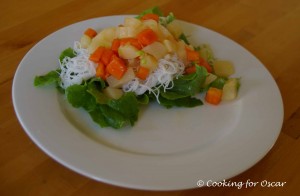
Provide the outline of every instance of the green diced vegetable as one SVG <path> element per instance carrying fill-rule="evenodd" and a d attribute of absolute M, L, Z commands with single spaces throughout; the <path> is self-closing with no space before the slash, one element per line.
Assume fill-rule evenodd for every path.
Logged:
<path fill-rule="evenodd" d="M 166 23 L 168 24 L 175 20 L 176 19 L 173 13 L 172 12 L 170 13 L 169 14 L 167 17 L 166 15 Z"/>
<path fill-rule="evenodd" d="M 171 12 L 170 14 L 165 17 L 160 17 L 159 19 L 159 23 L 164 26 L 165 26 L 165 27 L 176 19 L 173 13 Z"/>
<path fill-rule="evenodd" d="M 191 45 L 190 44 L 185 34 L 183 33 L 178 37 L 181 41 L 182 39 L 187 45 Z"/>

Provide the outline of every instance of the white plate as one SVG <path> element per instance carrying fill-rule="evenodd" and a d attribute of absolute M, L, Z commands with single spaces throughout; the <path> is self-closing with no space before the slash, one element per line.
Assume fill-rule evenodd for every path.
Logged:
<path fill-rule="evenodd" d="M 238 100 L 230 102 L 224 102 L 218 106 L 206 105 L 190 109 L 184 108 L 165 109 L 155 104 L 141 110 L 139 119 L 135 126 L 120 130 L 102 129 L 95 125 L 85 111 L 71 108 L 59 93 L 53 87 L 39 88 L 33 87 L 33 80 L 36 75 L 44 74 L 58 67 L 58 56 L 62 50 L 73 45 L 73 40 L 79 40 L 84 30 L 89 27 L 100 29 L 122 23 L 125 16 L 110 16 L 83 21 L 66 27 L 46 37 L 30 50 L 21 62 L 16 72 L 13 83 L 13 102 L 17 116 L 24 129 L 31 139 L 45 152 L 51 157 L 63 165 L 83 175 L 96 180 L 120 186 L 138 189 L 157 190 L 177 190 L 197 187 L 197 180 L 209 181 L 216 181 L 230 178 L 248 169 L 260 160 L 272 147 L 280 132 L 283 120 L 283 106 L 281 96 L 277 86 L 272 77 L 260 61 L 242 47 L 229 39 L 215 32 L 196 25 L 181 21 L 180 23 L 193 44 L 207 43 L 211 45 L 216 57 L 233 61 L 236 68 L 236 77 L 242 77 Z"/>

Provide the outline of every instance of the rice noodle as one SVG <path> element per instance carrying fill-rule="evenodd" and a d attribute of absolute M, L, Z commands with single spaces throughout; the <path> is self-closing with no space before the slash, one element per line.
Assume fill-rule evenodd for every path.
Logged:
<path fill-rule="evenodd" d="M 60 63 L 61 72 L 60 74 L 61 82 L 61 87 L 65 89 L 70 86 L 76 84 L 81 84 L 83 80 L 86 80 L 90 78 L 95 76 L 96 72 L 96 64 L 89 60 L 89 54 L 87 50 L 82 48 L 79 42 L 74 42 L 74 44 L 73 49 L 76 55 L 74 58 L 66 57 Z"/>
<path fill-rule="evenodd" d="M 135 92 L 137 96 L 143 94 L 147 91 L 154 94 L 158 102 L 159 92 L 160 87 L 163 87 L 164 91 L 173 87 L 173 80 L 174 78 L 178 78 L 180 76 L 184 73 L 185 66 L 183 62 L 179 59 L 178 59 L 177 55 L 173 55 L 168 54 L 164 58 L 159 60 L 157 69 L 146 78 L 146 80 L 141 80 L 137 78 L 135 78 L 123 86 L 123 91 L 126 92 Z"/>

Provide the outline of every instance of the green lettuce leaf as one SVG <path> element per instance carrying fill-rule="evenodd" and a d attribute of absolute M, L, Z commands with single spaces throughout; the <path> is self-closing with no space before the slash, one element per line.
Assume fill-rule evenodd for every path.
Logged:
<path fill-rule="evenodd" d="M 75 51 L 71 48 L 70 47 L 61 52 L 60 56 L 59 57 L 59 61 L 62 62 L 65 57 L 68 57 L 72 58 L 76 56 L 76 55 Z"/>
<path fill-rule="evenodd" d="M 100 106 L 98 106 L 93 109 L 95 110 L 90 111 L 89 114 L 94 122 L 98 124 L 101 127 L 108 127 L 109 125 L 106 120 L 105 116 L 102 113 Z"/>
<path fill-rule="evenodd" d="M 160 105 L 161 105 L 167 108 L 171 108 L 175 106 L 178 107 L 194 107 L 198 106 L 203 105 L 203 102 L 199 99 L 192 97 L 187 97 L 176 99 L 172 99 L 174 100 L 167 99 L 161 96 L 159 97 Z"/>
<path fill-rule="evenodd" d="M 138 103 L 143 105 L 147 105 L 150 101 L 150 99 L 148 95 L 147 94 L 144 94 L 136 96 Z"/>
<path fill-rule="evenodd" d="M 139 14 L 136 18 L 140 19 L 143 16 L 150 13 L 155 14 L 159 16 L 163 16 L 164 15 L 162 11 L 161 11 L 159 7 L 155 6 L 149 9 L 145 10 Z"/>
<path fill-rule="evenodd" d="M 93 120 L 102 127 L 105 127 L 109 126 L 115 128 L 115 129 L 119 129 L 123 127 L 129 123 L 133 126 L 136 121 L 137 122 L 139 109 L 138 108 L 138 102 L 134 93 L 125 93 L 122 97 L 116 100 L 114 99 L 110 99 L 107 104 L 97 104 L 97 105 L 92 112 L 91 110 L 89 113 Z"/>
<path fill-rule="evenodd" d="M 223 87 L 227 80 L 227 78 L 222 77 L 218 77 L 217 79 L 212 82 L 209 86 L 210 87 L 214 87 L 219 89 L 223 89 Z"/>
<path fill-rule="evenodd" d="M 129 92 L 127 93 L 126 93 L 120 98 L 116 100 L 115 99 L 111 99 L 108 103 L 108 106 L 117 111 L 129 120 L 130 124 L 133 126 L 136 121 L 137 121 L 138 117 L 139 107 L 139 103 L 134 93 L 133 92 Z"/>
<path fill-rule="evenodd" d="M 87 92 L 91 94 L 95 99 L 98 104 L 107 104 L 110 99 L 110 98 L 107 97 L 102 91 L 106 86 L 105 82 L 102 79 L 98 78 L 92 78 L 87 84 Z"/>
<path fill-rule="evenodd" d="M 169 100 L 173 100 L 180 99 L 186 97 L 191 95 L 184 94 L 181 94 L 177 92 L 171 91 L 170 90 L 164 91 L 162 88 L 160 91 L 160 96 Z"/>
<path fill-rule="evenodd" d="M 198 106 L 203 104 L 203 102 L 199 99 L 192 97 L 194 96 L 201 91 L 203 83 L 204 83 L 207 75 L 207 72 L 205 68 L 200 66 L 196 66 L 196 72 L 192 74 L 182 76 L 177 79 L 173 80 L 174 84 L 173 88 L 169 89 L 168 88 L 165 92 L 162 88 L 160 89 L 159 100 L 160 104 L 167 108 L 170 108 L 174 106 L 181 107 L 193 107 Z"/>
<path fill-rule="evenodd" d="M 44 86 L 54 84 L 58 84 L 60 82 L 59 71 L 60 70 L 54 70 L 52 71 L 51 71 L 44 75 L 39 76 L 35 76 L 34 81 L 34 86 Z"/>
<path fill-rule="evenodd" d="M 182 76 L 177 79 L 173 80 L 174 84 L 173 88 L 168 90 L 168 92 L 172 92 L 177 94 L 183 97 L 189 96 L 193 96 L 200 92 L 207 75 L 207 72 L 205 68 L 201 66 L 196 66 L 196 71 L 195 73 Z"/>
<path fill-rule="evenodd" d="M 81 85 L 75 84 L 71 86 L 70 86 L 65 90 L 67 99 L 68 101 L 73 107 L 77 108 L 81 107 L 88 111 L 89 112 L 94 110 L 96 106 L 96 101 L 94 97 L 88 92 L 87 91 L 87 85 L 85 84 Z"/>
<path fill-rule="evenodd" d="M 132 125 L 137 121 L 139 109 L 138 108 L 138 101 L 134 93 L 126 93 L 120 98 L 116 100 L 107 97 L 102 91 L 105 85 L 104 81 L 100 79 L 92 79 L 80 85 L 76 84 L 71 86 L 66 89 L 66 96 L 68 101 L 73 107 L 78 108 L 82 107 L 89 113 L 94 122 L 98 123 L 101 127 L 105 127 L 109 126 L 118 129 L 123 127 L 129 123 Z"/>
<path fill-rule="evenodd" d="M 125 126 L 128 121 L 128 119 L 123 115 L 119 112 L 113 109 L 107 105 L 103 104 L 99 104 L 98 107 L 99 108 L 101 113 L 103 116 L 106 123 L 110 126 L 116 129 L 119 129 Z"/>

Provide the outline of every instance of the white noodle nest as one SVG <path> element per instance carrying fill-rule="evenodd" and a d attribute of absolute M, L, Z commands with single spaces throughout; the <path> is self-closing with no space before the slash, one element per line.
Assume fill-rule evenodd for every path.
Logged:
<path fill-rule="evenodd" d="M 141 95 L 148 91 L 156 96 L 158 102 L 159 102 L 158 98 L 159 94 L 159 87 L 163 87 L 164 91 L 173 87 L 173 80 L 174 78 L 178 78 L 180 76 L 184 73 L 185 66 L 183 62 L 182 61 L 178 59 L 177 55 L 173 55 L 167 54 L 164 58 L 159 60 L 157 69 L 146 78 L 146 80 L 141 80 L 137 78 L 135 78 L 123 86 L 123 91 L 126 92 L 135 92 L 136 95 Z"/>
<path fill-rule="evenodd" d="M 89 54 L 87 50 L 82 48 L 79 42 L 74 42 L 74 44 L 73 49 L 76 55 L 74 58 L 66 57 L 60 62 L 61 74 L 60 72 L 61 83 L 61 87 L 65 89 L 70 86 L 76 84 L 80 84 L 85 80 L 86 80 L 95 76 L 96 72 L 96 64 L 89 60 Z"/>

